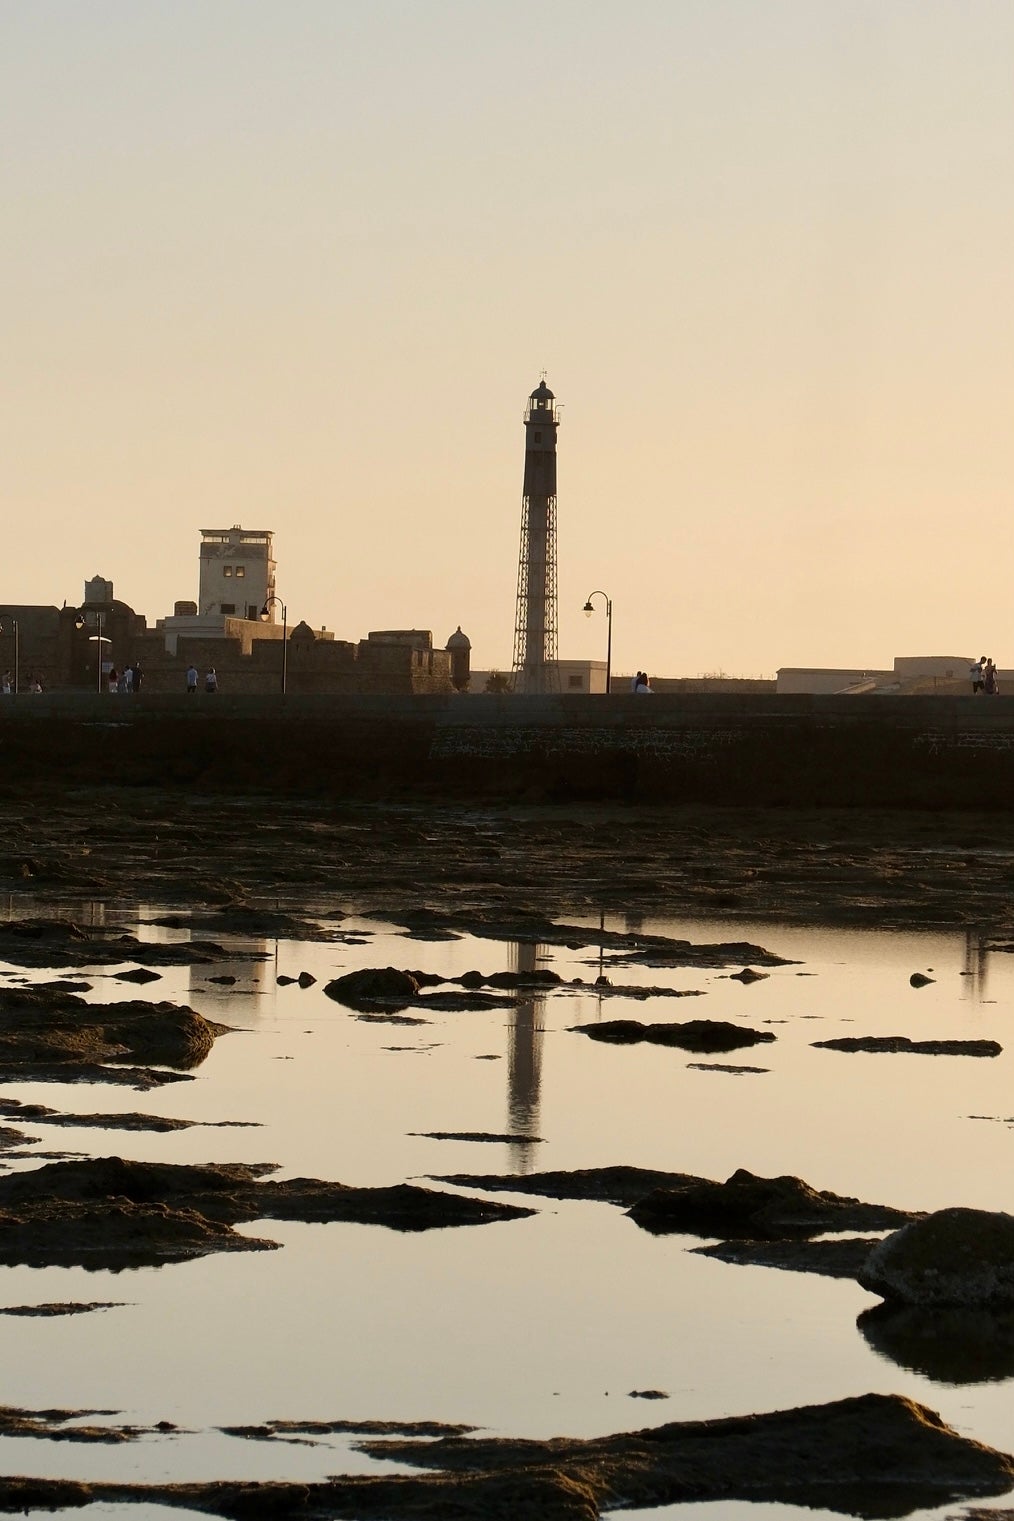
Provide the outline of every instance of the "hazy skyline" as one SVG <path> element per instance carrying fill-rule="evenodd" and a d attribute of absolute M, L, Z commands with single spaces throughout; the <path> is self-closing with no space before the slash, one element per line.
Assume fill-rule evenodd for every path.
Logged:
<path fill-rule="evenodd" d="M 0 10 L 4 300 L 2 478 L 6 522 L 0 602 L 72 602 L 97 572 L 151 622 L 197 592 L 200 529 L 232 525 L 272 529 L 288 614 L 354 640 L 379 627 L 427 626 L 441 645 L 459 622 L 472 639 L 474 665 L 508 667 L 512 654 L 526 399 L 543 369 L 559 401 L 559 623 L 561 656 L 602 658 L 605 625 L 580 613 L 591 589 L 614 599 L 614 668 L 668 674 L 772 675 L 777 665 L 881 665 L 904 653 L 980 654 L 1014 665 L 1004 574 L 1014 546 L 1014 316 L 1009 268 L 1014 211 L 1014 5 L 983 0 L 635 0 L 623 10 L 603 0 L 200 0 L 9 0 Z"/>

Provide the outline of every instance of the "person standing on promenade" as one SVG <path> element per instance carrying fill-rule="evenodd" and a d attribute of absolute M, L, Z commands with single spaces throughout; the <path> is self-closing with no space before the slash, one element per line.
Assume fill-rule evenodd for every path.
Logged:
<path fill-rule="evenodd" d="M 984 675 L 983 690 L 988 695 L 999 695 L 999 688 L 996 667 L 992 659 L 993 658 L 989 658 L 986 663 Z"/>
<path fill-rule="evenodd" d="M 973 695 L 979 694 L 983 689 L 986 660 L 985 655 L 969 667 L 969 674 L 972 684 L 972 691 Z"/>
<path fill-rule="evenodd" d="M 12 692 L 12 676 L 10 671 L 4 671 L 2 681 L 2 689 L 3 695 L 10 695 Z"/>
<path fill-rule="evenodd" d="M 140 662 L 136 660 L 130 669 L 130 690 L 134 693 L 138 692 L 141 688 L 143 677 Z"/>
<path fill-rule="evenodd" d="M 218 680 L 215 668 L 213 666 L 208 669 L 205 679 L 205 693 L 213 693 L 217 692 L 218 686 Z"/>
<path fill-rule="evenodd" d="M 191 663 L 186 672 L 186 690 L 188 694 L 196 693 L 198 681 L 198 672 L 196 667 Z"/>

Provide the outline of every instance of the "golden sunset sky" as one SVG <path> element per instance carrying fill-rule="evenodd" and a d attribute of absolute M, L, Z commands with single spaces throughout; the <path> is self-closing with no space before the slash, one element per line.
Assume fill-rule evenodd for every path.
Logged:
<path fill-rule="evenodd" d="M 152 622 L 196 592 L 201 528 L 272 528 L 287 612 L 354 640 L 379 627 L 430 627 L 441 645 L 459 622 L 472 639 L 475 666 L 511 665 L 526 400 L 543 370 L 563 406 L 559 440 L 559 653 L 601 658 L 605 623 L 580 614 L 591 589 L 614 599 L 614 668 L 668 674 L 771 675 L 779 665 L 888 665 L 895 654 L 989 654 L 1014 665 L 1009 569 L 1014 553 L 1014 5 L 1008 0 L 344 0 L 5 0 L 0 9 L 2 391 L 0 471 L 4 508 L 0 593 L 7 602 L 76 603 L 94 573 Z"/>

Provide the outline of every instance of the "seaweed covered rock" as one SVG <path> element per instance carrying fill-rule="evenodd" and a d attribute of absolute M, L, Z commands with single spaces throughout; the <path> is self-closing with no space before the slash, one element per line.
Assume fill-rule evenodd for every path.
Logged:
<path fill-rule="evenodd" d="M 858 1276 L 861 1285 L 887 1301 L 914 1306 L 1002 1308 L 1014 1306 L 1014 1215 L 957 1207 L 939 1211 L 907 1225 L 876 1245 Z"/>

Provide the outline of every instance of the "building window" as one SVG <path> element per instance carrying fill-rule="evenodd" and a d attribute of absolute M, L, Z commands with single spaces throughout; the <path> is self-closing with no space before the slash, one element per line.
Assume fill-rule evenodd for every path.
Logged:
<path fill-rule="evenodd" d="M 539 445 L 542 441 L 542 436 L 540 432 L 535 432 L 534 437 L 534 442 Z"/>
<path fill-rule="evenodd" d="M 583 676 L 579 673 L 574 674 L 569 674 L 568 679 L 568 687 L 571 689 L 583 689 Z"/>
<path fill-rule="evenodd" d="M 230 565 L 225 565 L 223 568 L 223 573 L 226 578 L 231 577 L 233 573 L 233 567 Z"/>
<path fill-rule="evenodd" d="M 224 615 L 231 615 L 235 614 L 235 603 L 223 603 L 221 606 L 221 613 Z"/>
<path fill-rule="evenodd" d="M 245 577 L 245 565 L 237 565 L 235 569 L 235 575 L 239 578 Z"/>

